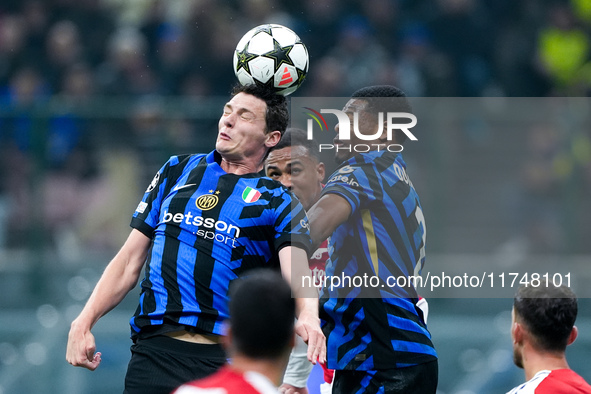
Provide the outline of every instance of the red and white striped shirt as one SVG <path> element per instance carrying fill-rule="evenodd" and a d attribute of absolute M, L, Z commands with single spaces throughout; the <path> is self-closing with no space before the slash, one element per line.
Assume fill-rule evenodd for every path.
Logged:
<path fill-rule="evenodd" d="M 569 369 L 558 369 L 556 370 L 543 370 L 535 374 L 533 378 L 510 391 L 506 394 L 591 394 L 591 387 L 583 378 L 573 371 Z"/>

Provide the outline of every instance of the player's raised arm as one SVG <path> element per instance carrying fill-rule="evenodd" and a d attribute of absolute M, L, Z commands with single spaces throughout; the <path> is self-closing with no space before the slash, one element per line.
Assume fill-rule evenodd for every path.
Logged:
<path fill-rule="evenodd" d="M 293 293 L 296 298 L 296 313 L 298 320 L 296 324 L 296 332 L 308 345 L 308 360 L 314 364 L 317 360 L 321 362 L 326 362 L 326 346 L 325 337 L 320 327 L 320 320 L 318 314 L 318 298 L 317 294 L 306 294 L 311 290 L 302 288 L 302 277 L 312 275 L 308 266 L 306 252 L 302 249 L 290 246 L 282 248 L 279 252 L 279 256 L 282 274 L 287 281 L 291 284 Z"/>
<path fill-rule="evenodd" d="M 135 287 L 148 252 L 151 240 L 139 231 L 134 229 L 121 249 L 106 268 L 80 315 L 72 322 L 68 338 L 66 358 L 70 364 L 93 370 L 97 368 L 101 360 L 99 352 L 95 354 L 96 346 L 94 337 L 91 332 L 92 328 L 100 318 L 120 303 L 129 291 Z"/>

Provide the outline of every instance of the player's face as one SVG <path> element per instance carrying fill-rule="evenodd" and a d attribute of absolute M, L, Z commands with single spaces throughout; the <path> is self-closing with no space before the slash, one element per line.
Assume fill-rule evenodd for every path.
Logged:
<path fill-rule="evenodd" d="M 380 143 L 379 141 L 365 141 L 358 138 L 354 132 L 354 113 L 358 113 L 358 127 L 361 134 L 368 135 L 375 135 L 378 129 L 378 117 L 374 114 L 366 112 L 367 101 L 360 99 L 352 99 L 348 101 L 343 110 L 350 120 L 350 129 L 351 131 L 349 140 L 339 140 L 338 131 L 339 133 L 339 124 L 335 126 L 336 135 L 333 144 L 339 148 L 335 150 L 335 161 L 338 163 L 345 161 L 357 154 L 355 150 L 355 145 L 360 144 L 364 146 Z M 360 149 L 360 152 L 366 150 Z"/>
<path fill-rule="evenodd" d="M 221 154 L 224 159 L 231 161 L 241 161 L 252 157 L 263 156 L 267 149 L 275 145 L 280 137 L 280 132 L 276 130 L 265 134 L 266 126 L 266 122 L 265 118 L 266 110 L 266 103 L 262 100 L 254 96 L 244 93 L 239 93 L 230 100 L 224 107 L 223 113 L 218 124 L 218 135 L 216 143 L 216 150 Z"/>
<path fill-rule="evenodd" d="M 266 161 L 265 170 L 267 176 L 280 182 L 297 196 L 306 211 L 316 202 L 319 197 L 322 187 L 321 183 L 325 174 L 324 164 L 318 162 L 318 160 L 309 154 L 306 148 L 302 146 L 293 146 L 271 151 Z"/>

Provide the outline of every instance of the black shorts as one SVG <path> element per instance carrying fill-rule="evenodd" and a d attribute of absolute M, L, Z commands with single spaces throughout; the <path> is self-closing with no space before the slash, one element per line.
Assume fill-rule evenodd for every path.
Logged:
<path fill-rule="evenodd" d="M 381 393 L 385 394 L 404 393 L 414 393 L 427 394 L 436 393 L 438 381 L 438 362 L 436 360 L 430 362 L 414 366 L 396 369 L 360 371 L 348 370 L 339 370 L 335 371 L 332 394 L 368 394 Z"/>
<path fill-rule="evenodd" d="M 189 381 L 205 377 L 215 372 L 226 363 L 227 358 L 221 345 L 215 344 L 198 344 L 179 340 L 164 336 L 156 336 L 148 339 L 139 339 L 131 347 L 132 354 L 125 379 L 125 387 L 124 394 L 169 394 L 180 385 Z"/>

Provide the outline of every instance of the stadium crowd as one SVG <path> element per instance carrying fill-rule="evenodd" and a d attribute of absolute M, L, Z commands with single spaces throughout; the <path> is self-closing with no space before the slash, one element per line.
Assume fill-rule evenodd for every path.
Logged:
<path fill-rule="evenodd" d="M 357 88 L 373 83 L 397 82 L 410 96 L 542 96 L 556 94 L 587 95 L 591 80 L 590 50 L 591 8 L 585 0 L 512 1 L 508 0 L 376 0 L 366 1 L 306 0 L 300 3 L 284 1 L 256 0 L 217 2 L 210 0 L 191 1 L 51 0 L 6 0 L 0 6 L 0 85 L 5 103 L 19 86 L 28 80 L 29 95 L 44 96 L 60 94 L 89 95 L 98 94 L 135 96 L 149 94 L 205 96 L 226 94 L 235 77 L 228 71 L 234 46 L 244 32 L 256 25 L 273 21 L 292 27 L 308 46 L 312 64 L 310 80 L 298 94 L 305 95 L 345 95 Z"/>
<path fill-rule="evenodd" d="M 506 96 L 510 97 L 587 96 L 591 91 L 591 7 L 586 0 L 396 0 L 306 0 L 299 2 L 262 0 L 200 1 L 54 0 L 4 0 L 0 5 L 0 102 L 4 112 L 0 122 L 0 245 L 18 245 L 38 214 L 44 217 L 48 226 L 58 233 L 82 211 L 92 216 L 86 206 L 103 207 L 85 222 L 94 224 L 76 235 L 91 238 L 97 245 L 117 246 L 122 236 L 97 236 L 102 225 L 126 215 L 110 210 L 112 200 L 133 202 L 158 165 L 172 151 L 193 151 L 198 142 L 195 124 L 163 112 L 162 98 L 171 96 L 197 98 L 226 95 L 235 80 L 231 67 L 233 50 L 240 37 L 251 27 L 268 22 L 284 24 L 296 30 L 309 49 L 311 66 L 307 80 L 295 96 L 346 96 L 360 87 L 375 84 L 392 84 L 400 87 L 411 97 Z M 591 137 L 577 136 L 578 150 L 568 135 L 552 153 L 564 164 L 554 166 L 550 177 L 539 180 L 541 165 L 534 159 L 524 160 L 525 198 L 553 199 L 543 189 L 568 180 L 576 167 L 582 169 L 582 177 L 591 186 Z M 137 103 L 128 118 L 118 122 L 95 123 L 58 110 L 44 124 L 30 109 L 55 97 L 68 98 L 76 103 L 91 102 L 98 97 L 128 98 Z M 37 204 L 29 182 L 36 177 L 43 178 L 45 204 Z M 113 183 L 124 182 L 136 179 L 128 194 L 112 196 Z M 533 141 L 531 149 L 542 149 Z"/>

